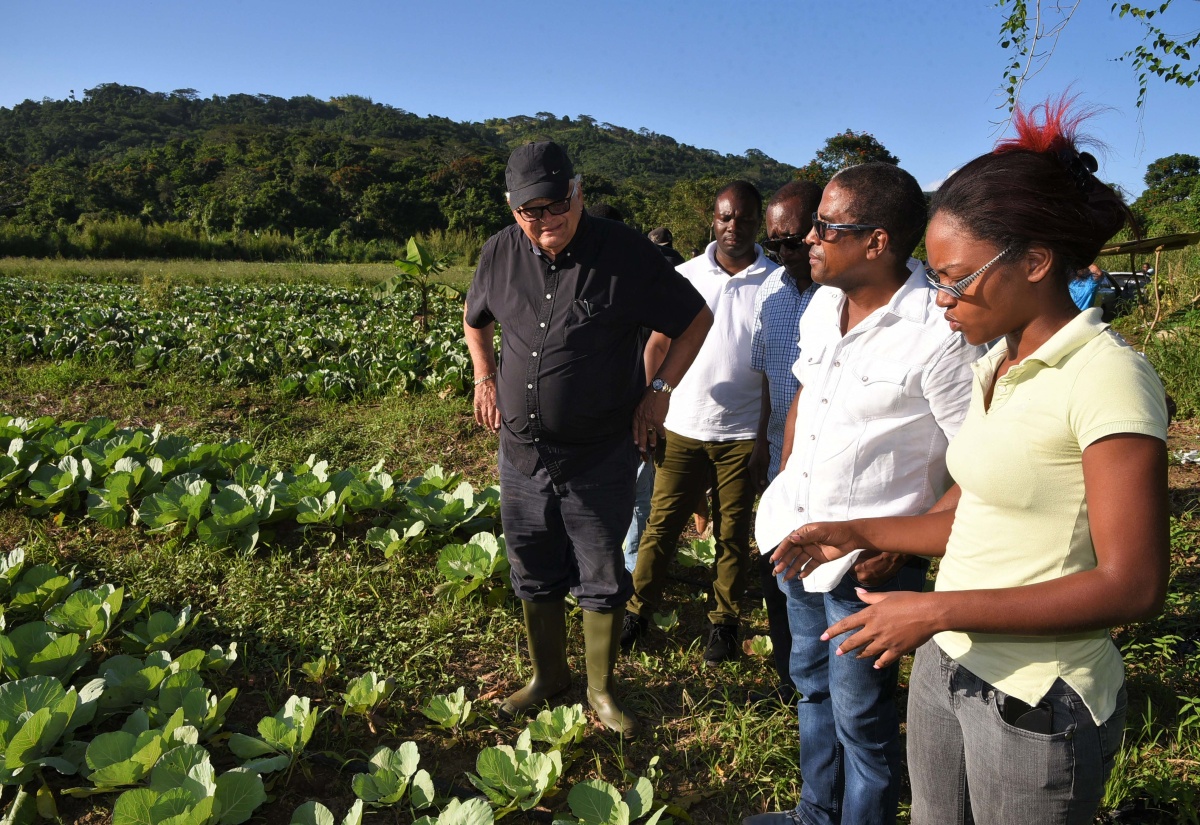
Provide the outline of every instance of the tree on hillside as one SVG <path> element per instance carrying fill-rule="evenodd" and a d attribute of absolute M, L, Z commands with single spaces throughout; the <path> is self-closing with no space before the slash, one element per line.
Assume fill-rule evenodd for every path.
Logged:
<path fill-rule="evenodd" d="M 844 132 L 827 139 L 824 147 L 816 152 L 816 157 L 795 173 L 798 179 L 813 181 L 823 186 L 841 169 L 870 162 L 881 162 L 898 165 L 900 160 L 893 155 L 873 136 L 867 132 L 857 133 L 849 129 Z"/>
<path fill-rule="evenodd" d="M 1079 2 L 1066 3 L 1037 0 L 996 0 L 995 5 L 1008 14 L 1001 23 L 999 46 L 1013 58 L 1004 69 L 1001 89 L 1005 96 L 1005 105 L 1010 112 L 1016 108 L 1024 82 L 1042 70 L 1051 58 L 1059 39 L 1079 6 Z M 1143 107 L 1151 78 L 1156 77 L 1165 83 L 1191 87 L 1200 79 L 1200 63 L 1191 51 L 1200 46 L 1200 28 L 1177 34 L 1169 32 L 1159 25 L 1175 0 L 1166 1 L 1146 7 L 1113 1 L 1110 11 L 1140 27 L 1143 33 L 1140 42 L 1122 53 L 1107 58 L 1128 63 L 1138 80 L 1137 108 Z M 1171 20 L 1180 22 L 1182 15 L 1177 13 Z"/>
<path fill-rule="evenodd" d="M 1133 206 L 1147 236 L 1155 236 L 1180 232 L 1200 231 L 1200 157 L 1188 154 L 1175 154 L 1154 161 L 1149 165 L 1144 179 L 1147 188 Z"/>

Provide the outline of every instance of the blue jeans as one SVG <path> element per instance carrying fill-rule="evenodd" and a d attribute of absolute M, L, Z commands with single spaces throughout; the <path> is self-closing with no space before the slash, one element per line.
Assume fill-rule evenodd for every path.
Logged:
<path fill-rule="evenodd" d="M 798 711 L 802 792 L 794 814 L 804 825 L 881 825 L 895 822 L 900 790 L 902 752 L 896 696 L 898 664 L 876 670 L 873 658 L 858 659 L 854 654 L 835 656 L 836 647 L 849 633 L 824 643 L 819 637 L 829 626 L 865 607 L 853 589 L 859 584 L 851 572 L 829 593 L 808 593 L 800 580 L 779 583 L 787 598 L 788 621 L 792 635 L 791 675 L 799 694 Z M 922 590 L 928 565 L 919 563 L 902 568 L 898 575 L 872 591 Z"/>
<path fill-rule="evenodd" d="M 655 476 L 655 466 L 653 461 L 639 461 L 636 478 L 633 517 L 624 544 L 624 556 L 626 569 L 631 573 L 635 570 L 639 543 L 649 516 Z"/>
<path fill-rule="evenodd" d="M 1122 739 L 1126 709 L 1125 687 L 1120 688 L 1114 713 L 1098 726 L 1078 694 L 1060 678 L 1050 687 L 1041 704 L 1051 709 L 1050 733 L 1038 733 L 1012 726 L 1002 716 L 1008 696 L 954 661 L 931 640 L 917 651 L 909 687 L 908 752 L 913 794 L 912 821 L 915 825 L 1007 825 L 1086 825 L 1092 823 Z"/>

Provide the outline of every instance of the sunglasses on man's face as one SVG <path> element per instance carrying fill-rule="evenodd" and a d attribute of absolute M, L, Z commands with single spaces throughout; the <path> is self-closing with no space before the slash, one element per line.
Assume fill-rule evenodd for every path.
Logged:
<path fill-rule="evenodd" d="M 804 241 L 806 234 L 793 234 L 783 236 L 776 238 L 768 238 L 762 242 L 761 246 L 769 251 L 777 254 L 785 248 L 790 251 L 798 251 L 802 249 L 806 249 L 810 246 Z"/>
<path fill-rule="evenodd" d="M 576 189 L 576 184 L 573 182 L 566 198 L 542 206 L 530 207 L 521 207 L 514 210 L 522 219 L 531 223 L 542 219 L 545 212 L 555 216 L 561 215 L 569 211 Z"/>
<path fill-rule="evenodd" d="M 835 240 L 836 236 L 830 237 L 829 233 L 865 231 L 879 229 L 883 227 L 876 225 L 831 223 L 820 219 L 815 211 L 812 215 L 812 223 L 818 239 L 823 242 Z"/>

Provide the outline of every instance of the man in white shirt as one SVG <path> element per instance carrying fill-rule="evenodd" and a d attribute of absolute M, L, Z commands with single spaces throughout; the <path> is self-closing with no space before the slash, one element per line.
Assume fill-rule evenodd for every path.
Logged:
<path fill-rule="evenodd" d="M 633 578 L 634 594 L 627 604 L 621 643 L 627 651 L 646 631 L 650 614 L 659 607 L 669 565 L 675 554 L 678 540 L 701 495 L 712 484 L 715 551 L 714 605 L 708 616 L 712 627 L 703 660 L 710 663 L 731 660 L 738 655 L 739 604 L 750 568 L 749 547 L 754 487 L 746 469 L 754 446 L 761 406 L 761 378 L 750 367 L 756 291 L 775 267 L 755 242 L 762 223 L 762 197 L 750 182 L 734 181 L 719 192 L 714 203 L 714 240 L 704 253 L 676 268 L 704 297 L 715 319 L 705 344 L 677 388 L 651 385 L 656 391 L 672 393 L 665 425 L 665 447 L 657 466 L 650 516 L 639 545 Z M 669 347 L 669 339 L 655 332 L 647 347 Z"/>
<path fill-rule="evenodd" d="M 799 323 L 803 349 L 794 369 L 801 386 L 789 411 L 781 470 L 760 501 L 756 531 L 760 552 L 770 553 L 789 532 L 810 521 L 926 513 L 950 486 L 944 451 L 965 415 L 970 399 L 971 363 L 983 354 L 947 325 L 919 261 L 908 258 L 923 233 L 926 216 L 925 198 L 913 176 L 889 164 L 873 163 L 843 169 L 826 187 L 809 237 L 813 280 L 822 285 Z M 826 627 L 863 607 L 856 588 L 922 590 L 927 565 L 883 553 L 820 569 L 804 580 L 782 581 L 792 633 L 792 678 L 802 697 L 798 704 L 802 789 L 800 802 L 792 811 L 748 816 L 743 825 L 782 825 L 786 823 L 878 825 L 895 822 L 900 787 L 901 752 L 895 694 L 899 665 L 876 669 L 873 660 L 834 655 L 840 639 L 820 640 Z"/>

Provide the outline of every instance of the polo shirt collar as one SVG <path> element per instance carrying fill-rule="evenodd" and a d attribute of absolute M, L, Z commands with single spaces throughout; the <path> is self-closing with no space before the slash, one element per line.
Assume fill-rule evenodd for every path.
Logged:
<path fill-rule="evenodd" d="M 1048 366 L 1053 367 L 1108 328 L 1109 324 L 1102 322 L 1102 309 L 1098 307 L 1083 311 L 1070 321 L 1022 362 L 1039 361 Z"/>
<path fill-rule="evenodd" d="M 768 259 L 759 245 L 755 243 L 756 260 L 747 267 L 730 277 L 746 277 L 770 273 L 777 265 Z M 708 262 L 713 271 L 724 273 L 726 272 L 717 261 L 716 257 L 717 241 L 712 241 L 707 246 L 705 252 Z"/>
<path fill-rule="evenodd" d="M 1028 369 L 1030 365 L 1036 362 L 1052 368 L 1110 327 L 1110 325 L 1102 321 L 1102 308 L 1096 307 L 1083 311 L 1055 333 L 1035 351 L 1020 362 L 1011 367 L 1005 377 L 1016 376 Z M 986 375 L 994 375 L 996 366 L 1007 354 L 1007 348 L 1002 340 L 987 353 L 985 357 L 978 362 Z"/>

